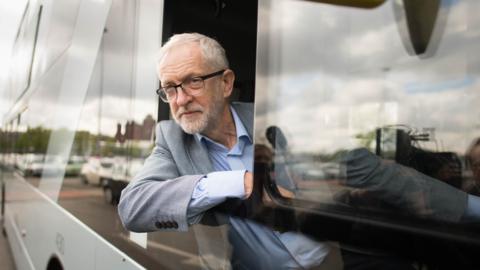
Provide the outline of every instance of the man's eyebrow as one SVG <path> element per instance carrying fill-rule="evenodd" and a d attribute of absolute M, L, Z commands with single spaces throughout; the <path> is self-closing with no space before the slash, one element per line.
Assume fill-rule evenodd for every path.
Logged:
<path fill-rule="evenodd" d="M 164 87 L 172 85 L 176 85 L 172 82 L 170 81 L 161 81 L 161 86 Z"/>
<path fill-rule="evenodd" d="M 201 76 L 202 75 L 198 75 L 194 72 L 190 72 L 192 73 L 189 73 L 181 79 L 178 83 L 180 83 L 184 82 L 187 78 L 188 79 Z M 161 81 L 162 85 L 166 86 L 171 85 L 176 85 L 177 83 L 169 80 L 165 81 Z"/>
<path fill-rule="evenodd" d="M 192 78 L 202 76 L 194 72 L 192 72 L 190 73 L 185 76 L 184 77 L 182 80 L 183 81 L 189 78 Z"/>

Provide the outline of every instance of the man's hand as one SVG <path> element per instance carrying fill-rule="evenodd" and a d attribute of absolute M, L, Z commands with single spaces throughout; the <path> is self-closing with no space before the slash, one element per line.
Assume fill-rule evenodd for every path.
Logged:
<path fill-rule="evenodd" d="M 253 173 L 247 171 L 244 176 L 244 183 L 245 195 L 245 199 L 248 199 L 252 193 L 253 189 Z"/>

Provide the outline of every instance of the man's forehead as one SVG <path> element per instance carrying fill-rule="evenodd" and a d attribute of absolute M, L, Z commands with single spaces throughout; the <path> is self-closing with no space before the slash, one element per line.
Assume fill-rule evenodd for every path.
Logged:
<path fill-rule="evenodd" d="M 159 64 L 159 70 L 160 76 L 169 75 L 173 75 L 187 72 L 191 72 L 193 70 L 199 69 L 203 66 L 202 57 L 199 46 L 193 43 L 187 44 L 182 44 L 178 46 L 174 47 L 167 51 L 162 59 Z"/>
<path fill-rule="evenodd" d="M 197 60 L 201 60 L 201 56 L 200 47 L 195 43 L 185 43 L 172 47 L 165 52 L 165 54 L 160 62 L 160 66 L 171 64 L 178 62 L 185 61 L 189 61 L 193 59 Z"/>

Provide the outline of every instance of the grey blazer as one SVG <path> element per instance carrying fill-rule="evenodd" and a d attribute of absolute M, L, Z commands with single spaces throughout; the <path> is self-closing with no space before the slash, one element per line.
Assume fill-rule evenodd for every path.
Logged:
<path fill-rule="evenodd" d="M 141 171 L 127 187 L 122 192 L 118 208 L 120 219 L 128 230 L 136 232 L 146 232 L 158 230 L 186 231 L 188 227 L 187 218 L 187 208 L 195 186 L 200 179 L 213 170 L 207 151 L 202 144 L 191 135 L 184 132 L 173 120 L 159 122 L 156 127 L 156 139 L 155 146 L 151 154 L 146 160 Z M 231 103 L 236 111 L 250 136 L 252 136 L 253 122 L 253 103 Z"/>

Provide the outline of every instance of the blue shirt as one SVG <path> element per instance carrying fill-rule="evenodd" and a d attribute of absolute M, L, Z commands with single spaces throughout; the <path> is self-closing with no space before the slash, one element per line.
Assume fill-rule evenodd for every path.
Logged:
<path fill-rule="evenodd" d="M 215 172 L 210 173 L 198 182 L 194 190 L 187 212 L 187 217 L 189 224 L 198 223 L 205 211 L 223 202 L 228 198 L 245 198 L 244 183 L 244 175 L 246 171 L 253 171 L 253 141 L 234 109 L 230 107 L 235 124 L 237 137 L 237 143 L 230 149 L 200 134 L 194 135 L 206 148 Z M 316 242 L 301 234 L 294 232 L 279 233 L 255 222 L 234 217 L 229 218 L 232 233 L 229 238 L 238 256 L 242 258 L 242 263 L 258 267 L 261 262 L 267 268 L 283 269 L 304 267 L 306 268 L 320 264 L 329 251 L 329 247 L 325 244 Z M 252 254 L 252 248 L 237 248 L 246 243 L 255 250 Z"/>

